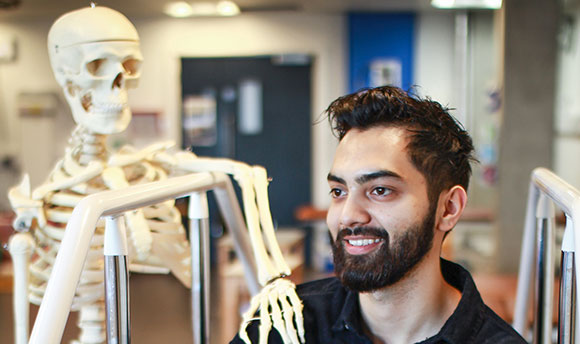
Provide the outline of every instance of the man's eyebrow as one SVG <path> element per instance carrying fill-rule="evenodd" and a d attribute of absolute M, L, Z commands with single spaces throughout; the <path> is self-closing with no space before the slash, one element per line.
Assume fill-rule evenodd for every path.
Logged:
<path fill-rule="evenodd" d="M 355 181 L 359 184 L 363 184 L 373 180 L 386 177 L 399 179 L 402 180 L 403 178 L 398 174 L 392 171 L 386 170 L 382 170 L 373 172 L 361 175 L 362 176 L 357 177 Z M 335 182 L 346 185 L 347 184 L 344 179 L 330 173 L 329 173 L 326 180 Z"/>
<path fill-rule="evenodd" d="M 336 182 L 341 184 L 346 185 L 346 181 L 343 179 L 337 176 L 332 174 L 333 173 L 329 173 L 327 176 L 327 180 L 330 181 Z"/>
<path fill-rule="evenodd" d="M 365 174 L 364 174 L 356 178 L 356 182 L 359 184 L 363 184 L 373 180 L 386 177 L 399 179 L 402 180 L 403 178 L 398 174 L 392 171 L 386 170 L 382 170 L 374 172 Z"/>

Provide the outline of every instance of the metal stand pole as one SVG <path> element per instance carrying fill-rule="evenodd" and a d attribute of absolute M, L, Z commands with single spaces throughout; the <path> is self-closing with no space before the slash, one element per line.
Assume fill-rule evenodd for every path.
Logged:
<path fill-rule="evenodd" d="M 528 311 L 530 308 L 530 294 L 533 288 L 535 260 L 536 230 L 537 223 L 536 212 L 540 192 L 533 182 L 529 186 L 523 237 L 520 258 L 517 291 L 514 312 L 513 328 L 525 338 L 528 336 L 529 329 L 528 326 Z"/>
<path fill-rule="evenodd" d="M 558 329 L 558 344 L 570 344 L 575 343 L 576 319 L 576 284 L 575 261 L 574 226 L 571 218 L 567 214 L 566 219 L 566 225 L 562 242 L 561 269 Z"/>
<path fill-rule="evenodd" d="M 575 318 L 576 298 L 575 275 L 574 252 L 569 252 L 563 251 L 562 256 L 561 269 L 562 273 L 560 285 L 560 300 L 558 341 L 559 344 L 570 344 L 575 343 Z"/>
<path fill-rule="evenodd" d="M 231 236 L 232 236 L 237 257 L 241 262 L 245 271 L 244 276 L 251 295 L 255 295 L 259 293 L 261 287 L 258 281 L 257 270 L 249 236 L 245 221 L 232 184 L 227 176 L 223 188 L 212 189 L 220 210 L 220 213 Z"/>
<path fill-rule="evenodd" d="M 541 195 L 539 199 L 537 211 L 538 224 L 537 237 L 536 295 L 534 332 L 533 341 L 534 344 L 545 343 L 551 343 L 552 327 L 552 304 L 554 277 L 554 263 L 552 259 L 555 238 L 554 237 L 554 208 L 552 203 L 546 196 Z"/>
<path fill-rule="evenodd" d="M 105 293 L 107 333 L 107 339 L 109 344 L 130 344 L 130 321 L 129 298 L 129 291 L 128 287 L 129 279 L 127 264 L 127 248 L 124 219 L 122 216 L 117 217 L 108 217 L 106 221 L 104 253 L 105 255 Z"/>
<path fill-rule="evenodd" d="M 193 330 L 194 344 L 205 344 L 209 343 L 210 336 L 209 319 L 210 287 L 210 266 L 209 243 L 209 214 L 207 202 L 207 196 L 205 192 L 201 192 L 190 195 L 188 214 L 190 221 L 190 235 L 192 278 L 192 326 Z"/>

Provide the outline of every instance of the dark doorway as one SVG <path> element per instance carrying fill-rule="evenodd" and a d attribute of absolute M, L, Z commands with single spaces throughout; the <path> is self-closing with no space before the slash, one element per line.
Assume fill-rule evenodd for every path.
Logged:
<path fill-rule="evenodd" d="M 221 157 L 230 158 L 250 164 L 265 166 L 272 181 L 268 187 L 274 224 L 278 226 L 288 226 L 295 225 L 293 212 L 298 205 L 310 203 L 311 105 L 311 62 L 307 55 L 286 55 L 232 58 L 182 58 L 182 97 L 184 106 L 182 110 L 183 139 L 182 146 L 190 149 L 199 156 Z M 261 122 L 244 128 L 241 122 L 245 121 L 239 112 L 240 94 L 244 93 L 242 85 L 249 85 L 252 92 L 261 94 Z"/>

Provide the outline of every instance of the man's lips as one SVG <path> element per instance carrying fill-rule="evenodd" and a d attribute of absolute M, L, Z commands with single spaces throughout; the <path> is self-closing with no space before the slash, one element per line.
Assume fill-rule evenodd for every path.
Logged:
<path fill-rule="evenodd" d="M 343 238 L 344 247 L 347 252 L 352 255 L 360 255 L 369 253 L 374 250 L 385 241 L 381 238 L 370 236 L 362 236 L 348 235 Z"/>

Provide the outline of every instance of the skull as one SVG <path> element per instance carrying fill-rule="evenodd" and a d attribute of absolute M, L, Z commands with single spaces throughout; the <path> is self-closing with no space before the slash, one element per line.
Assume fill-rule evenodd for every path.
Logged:
<path fill-rule="evenodd" d="M 136 87 L 139 79 L 142 57 L 139 47 L 139 38 L 135 28 L 127 18 L 117 11 L 104 7 L 92 7 L 69 12 L 58 19 L 51 28 L 48 38 L 49 56 L 55 77 L 63 89 L 76 123 L 93 132 L 100 134 L 112 134 L 124 131 L 131 120 L 131 112 L 129 108 L 127 90 Z"/>

